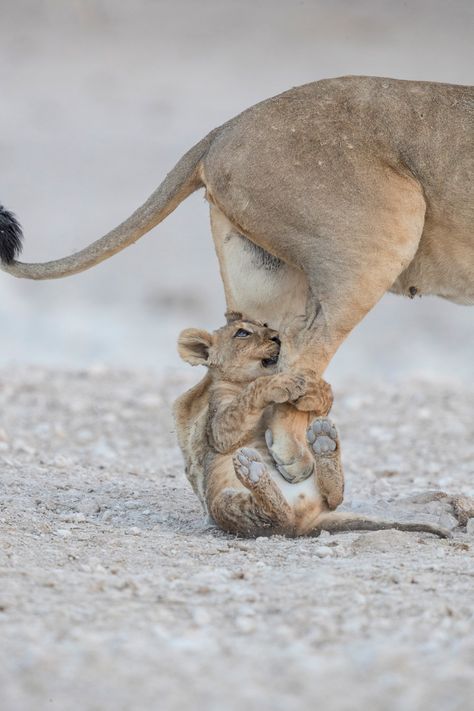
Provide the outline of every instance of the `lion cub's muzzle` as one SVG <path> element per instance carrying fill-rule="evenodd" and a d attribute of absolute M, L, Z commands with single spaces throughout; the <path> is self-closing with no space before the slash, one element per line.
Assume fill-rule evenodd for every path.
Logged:
<path fill-rule="evenodd" d="M 279 356 L 280 352 L 281 344 L 280 338 L 276 336 L 269 338 L 272 343 L 269 354 L 261 360 L 262 366 L 266 368 L 274 366 L 278 363 Z"/>

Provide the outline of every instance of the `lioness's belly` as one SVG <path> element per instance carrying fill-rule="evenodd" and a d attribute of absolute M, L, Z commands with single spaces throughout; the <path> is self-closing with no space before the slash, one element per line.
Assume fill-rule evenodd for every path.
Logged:
<path fill-rule="evenodd" d="M 428 222 L 423 233 L 419 247 L 412 261 L 399 277 L 391 288 L 392 292 L 411 296 L 420 295 L 436 295 L 460 304 L 474 304 L 474 234 L 468 229 L 451 231 L 446 225 L 431 226 Z"/>
<path fill-rule="evenodd" d="M 246 316 L 265 322 L 271 327 L 278 330 L 299 316 L 304 317 L 308 290 L 306 277 L 303 273 L 269 254 L 235 231 L 232 225 L 218 208 L 211 206 L 212 231 L 224 286 L 228 309 L 242 312 Z"/>

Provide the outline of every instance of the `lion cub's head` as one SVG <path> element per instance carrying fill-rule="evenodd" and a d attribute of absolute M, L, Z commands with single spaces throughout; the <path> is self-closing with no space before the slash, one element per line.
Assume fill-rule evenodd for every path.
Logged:
<path fill-rule="evenodd" d="M 182 359 L 193 365 L 204 365 L 224 380 L 232 382 L 250 382 L 263 375 L 272 375 L 277 367 L 280 348 L 280 340 L 277 332 L 271 329 L 265 324 L 245 319 L 239 314 L 227 314 L 228 324 L 212 333 L 199 329 L 186 329 L 180 335 L 178 341 L 178 351 Z"/>

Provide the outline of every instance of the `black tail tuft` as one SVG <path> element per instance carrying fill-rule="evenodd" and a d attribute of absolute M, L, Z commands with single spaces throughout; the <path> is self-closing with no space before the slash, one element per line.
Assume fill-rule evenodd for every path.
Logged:
<path fill-rule="evenodd" d="M 10 212 L 6 210 L 0 205 L 0 261 L 9 264 L 15 260 L 21 252 L 22 246 L 22 240 L 23 236 L 21 227 L 15 216 Z"/>

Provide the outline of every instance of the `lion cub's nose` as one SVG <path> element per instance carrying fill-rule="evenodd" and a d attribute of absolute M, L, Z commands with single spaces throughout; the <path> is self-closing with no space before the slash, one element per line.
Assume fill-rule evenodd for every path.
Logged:
<path fill-rule="evenodd" d="M 271 337 L 270 340 L 276 343 L 280 346 L 281 345 L 281 341 L 279 337 L 277 336 L 273 336 L 275 337 Z"/>

